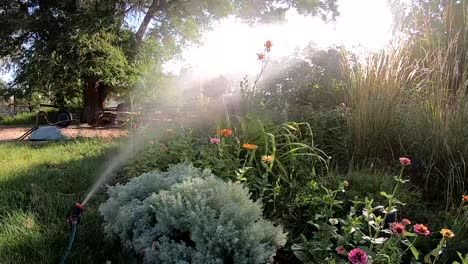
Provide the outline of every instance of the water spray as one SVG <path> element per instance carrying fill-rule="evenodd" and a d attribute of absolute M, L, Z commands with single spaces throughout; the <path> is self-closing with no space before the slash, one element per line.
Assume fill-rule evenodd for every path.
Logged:
<path fill-rule="evenodd" d="M 84 208 L 82 204 L 78 202 L 75 202 L 73 212 L 67 220 L 67 222 L 70 227 L 70 235 L 67 247 L 59 262 L 60 264 L 64 264 L 68 256 L 69 255 L 75 239 L 78 224 L 80 223 Z"/>

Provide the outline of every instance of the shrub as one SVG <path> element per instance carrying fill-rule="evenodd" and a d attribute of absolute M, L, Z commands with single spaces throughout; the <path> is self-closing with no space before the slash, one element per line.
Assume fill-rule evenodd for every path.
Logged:
<path fill-rule="evenodd" d="M 286 243 L 286 235 L 281 228 L 262 218 L 261 203 L 252 201 L 247 190 L 238 183 L 224 182 L 206 170 L 202 171 L 186 164 L 179 164 L 162 173 L 155 172 L 147 173 L 132 179 L 129 183 L 109 188 L 109 199 L 99 208 L 105 220 L 104 231 L 110 237 L 119 237 L 124 246 L 134 257 L 139 258 L 145 263 L 264 263 L 271 261 L 277 249 Z"/>

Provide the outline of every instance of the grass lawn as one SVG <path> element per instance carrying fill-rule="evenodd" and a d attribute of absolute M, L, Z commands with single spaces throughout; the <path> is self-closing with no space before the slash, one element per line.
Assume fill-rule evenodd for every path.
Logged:
<path fill-rule="evenodd" d="M 66 221 L 75 202 L 82 201 L 88 188 L 93 184 L 106 157 L 116 144 L 112 142 L 92 139 L 81 139 L 57 143 L 48 143 L 35 145 L 24 143 L 12 143 L 0 144 L 0 263 L 4 264 L 15 263 L 58 263 L 68 240 L 69 231 Z M 105 263 L 109 258 L 114 264 L 119 257 L 104 240 L 97 208 L 104 197 L 95 197 L 88 205 L 78 231 L 71 257 L 67 263 Z"/>

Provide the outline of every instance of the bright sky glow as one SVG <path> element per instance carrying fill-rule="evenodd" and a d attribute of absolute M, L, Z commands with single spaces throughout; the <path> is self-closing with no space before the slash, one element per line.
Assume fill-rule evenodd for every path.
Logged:
<path fill-rule="evenodd" d="M 223 74 L 256 74 L 259 66 L 256 60 L 256 53 L 261 52 L 263 48 L 263 43 L 267 40 L 271 40 L 273 44 L 271 55 L 272 59 L 286 56 L 303 47 L 312 41 L 319 47 L 325 48 L 332 45 L 343 45 L 350 50 L 365 49 L 370 50 L 382 48 L 387 44 L 391 37 L 392 15 L 386 0 L 339 0 L 339 7 L 340 15 L 335 22 L 327 24 L 318 18 L 298 16 L 294 11 L 287 14 L 287 21 L 282 24 L 251 26 L 246 25 L 232 18 L 225 19 L 217 24 L 213 31 L 208 32 L 204 35 L 202 45 L 198 47 L 187 48 L 182 55 L 182 60 L 173 60 L 166 64 L 165 70 L 174 73 L 178 73 L 182 67 L 193 67 L 195 75 L 202 77 L 213 77 Z M 0 72 L 0 78 L 8 81 L 12 81 L 12 72 Z"/>
<path fill-rule="evenodd" d="M 212 77 L 228 73 L 255 74 L 258 69 L 258 63 L 256 59 L 256 53 L 261 52 L 265 41 L 270 39 L 274 45 L 271 54 L 272 58 L 286 56 L 292 53 L 297 49 L 305 46 L 312 41 L 319 47 L 325 48 L 334 45 L 342 45 L 351 50 L 362 49 L 372 50 L 384 47 L 391 38 L 392 16 L 390 9 L 387 4 L 387 0 L 339 0 L 339 7 L 340 15 L 335 22 L 326 24 L 319 18 L 298 16 L 296 12 L 289 12 L 286 17 L 287 21 L 282 24 L 251 26 L 246 25 L 232 18 L 226 19 L 220 22 L 213 31 L 206 33 L 201 46 L 188 48 L 182 55 L 183 60 L 168 62 L 165 68 L 168 72 L 178 73 L 181 67 L 191 66 L 197 75 L 205 77 Z"/>

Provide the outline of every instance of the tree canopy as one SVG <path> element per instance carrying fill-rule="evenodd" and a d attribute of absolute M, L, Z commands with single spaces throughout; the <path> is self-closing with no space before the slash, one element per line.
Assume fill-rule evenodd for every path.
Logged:
<path fill-rule="evenodd" d="M 160 74 L 160 65 L 169 58 L 178 53 L 187 42 L 197 41 L 203 32 L 211 28 L 214 21 L 232 15 L 239 17 L 250 23 L 268 21 L 273 18 L 280 19 L 287 9 L 294 8 L 302 15 L 319 15 L 326 19 L 332 19 L 338 14 L 336 0 L 209 0 L 198 1 L 178 0 L 17 0 L 15 1 L 1 1 L 0 6 L 0 58 L 18 67 L 14 84 L 57 97 L 78 97 L 84 95 L 84 104 L 95 104 L 88 111 L 99 112 L 108 93 L 133 85 L 139 76 Z"/>

